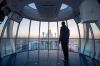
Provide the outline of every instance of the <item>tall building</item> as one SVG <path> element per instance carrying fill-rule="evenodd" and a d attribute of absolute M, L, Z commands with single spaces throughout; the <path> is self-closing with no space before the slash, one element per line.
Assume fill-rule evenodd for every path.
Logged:
<path fill-rule="evenodd" d="M 53 35 L 51 30 L 49 30 L 49 33 L 48 31 L 45 38 L 49 38 L 47 37 L 52 38 L 53 38 Z"/>

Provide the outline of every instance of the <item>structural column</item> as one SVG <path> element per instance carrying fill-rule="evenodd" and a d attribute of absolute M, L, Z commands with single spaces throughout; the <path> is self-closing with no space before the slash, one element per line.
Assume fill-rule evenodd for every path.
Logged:
<path fill-rule="evenodd" d="M 9 20 L 8 22 L 7 29 L 7 36 L 8 40 L 7 38 L 8 42 L 8 45 L 10 45 L 12 50 L 12 53 L 15 53 L 15 46 L 13 36 L 13 27 L 14 21 L 13 20 Z M 9 46 L 9 48 L 10 48 L 10 47 Z"/>

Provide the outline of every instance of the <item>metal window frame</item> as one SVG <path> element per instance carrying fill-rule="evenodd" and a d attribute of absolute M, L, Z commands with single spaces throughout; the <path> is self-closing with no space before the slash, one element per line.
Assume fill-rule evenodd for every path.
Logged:
<path fill-rule="evenodd" d="M 49 65 L 49 41 L 50 43 L 49 38 L 49 32 L 50 26 L 50 22 L 48 20 L 48 45 L 47 43 L 48 47 L 48 55 L 47 62 L 47 66 Z"/>
<path fill-rule="evenodd" d="M 68 28 L 68 23 L 66 19 L 66 25 Z"/>
<path fill-rule="evenodd" d="M 1 32 L 0 44 L 0 58 L 3 58 L 1 55 L 2 46 L 1 41 L 5 31 L 7 24 L 8 26 L 8 20 L 9 22 L 10 18 L 8 18 L 5 23 Z"/>
<path fill-rule="evenodd" d="M 79 38 L 78 43 L 79 47 L 78 48 L 78 52 L 81 53 L 81 38 L 80 29 L 78 23 L 76 23 L 78 31 Z"/>
<path fill-rule="evenodd" d="M 57 42 L 57 47 L 58 45 L 57 50 L 57 63 L 60 64 L 59 59 L 59 42 Z M 59 41 L 59 31 L 58 20 L 57 22 L 57 37 Z M 59 65 L 58 64 L 58 66 L 59 66 Z"/>
<path fill-rule="evenodd" d="M 92 47 L 90 47 L 90 51 L 89 56 L 92 58 L 95 58 L 95 40 L 93 30 L 91 25 L 89 24 L 91 23 L 85 23 L 84 25 L 83 23 L 84 31 L 84 36 L 86 36 L 85 41 L 83 52 L 83 54 L 84 54 L 86 47 L 86 45 L 89 39 L 89 28 L 90 30 L 91 36 L 93 44 L 93 55 L 91 55 L 92 51 L 91 52 Z M 92 46 L 91 44 L 90 46 Z M 85 30 L 86 30 L 86 31 L 85 32 Z M 86 35 L 86 33 L 87 33 L 87 34 Z M 94 57 L 92 57 L 92 56 L 93 56 Z"/>
<path fill-rule="evenodd" d="M 30 35 L 31 23 L 31 19 L 30 21 L 29 28 L 28 39 L 28 46 L 29 46 L 29 43 Z M 28 51 L 29 51 L 29 47 L 28 47 Z"/>
<path fill-rule="evenodd" d="M 39 57 L 40 53 L 40 36 L 41 24 L 41 20 L 39 23 L 39 33 L 38 38 L 39 36 L 38 45 L 38 57 L 37 62 L 38 60 L 38 66 L 39 66 L 39 61 L 40 57 L 39 59 L 40 55 Z"/>
<path fill-rule="evenodd" d="M 13 31 L 13 26 L 14 26 L 14 20 L 12 20 L 11 19 L 8 21 L 8 25 L 7 25 L 7 38 L 10 38 L 9 40 L 14 37 L 13 36 L 11 37 L 11 36 L 9 36 L 10 33 L 9 32 L 12 29 L 11 33 L 12 32 L 12 35 L 13 35 L 13 32 L 12 32 Z M 11 45 L 11 51 L 12 51 L 12 53 L 15 53 L 15 48 L 12 47 L 12 45 Z M 13 24 L 12 24 L 12 28 L 10 29 L 12 21 L 13 22 Z M 7 42 L 8 42 L 8 39 L 7 39 Z M 7 53 L 5 52 L 5 54 Z M 14 47 L 16 47 L 14 46 Z M 9 34 L 8 34 L 9 33 Z M 6 44 L 5 44 L 6 45 Z M 15 45 L 15 44 L 14 45 Z"/>
<path fill-rule="evenodd" d="M 79 38 L 78 43 L 78 52 L 81 53 L 81 38 L 80 29 L 78 24 L 79 23 L 75 21 L 75 18 L 74 20 L 77 27 L 78 34 Z"/>
<path fill-rule="evenodd" d="M 91 33 L 93 44 L 93 58 L 95 58 L 95 42 L 94 33 L 91 25 L 89 23 L 89 26 Z M 91 52 L 92 52 L 92 51 L 91 50 Z"/>
<path fill-rule="evenodd" d="M 84 31 L 84 43 L 83 52 L 82 52 L 84 55 L 86 45 L 88 41 L 89 37 L 89 28 L 88 24 L 84 23 L 83 25 Z M 89 53 L 89 55 L 90 55 L 90 54 Z"/>
<path fill-rule="evenodd" d="M 15 53 L 17 53 L 17 44 L 16 46 L 17 42 L 17 41 L 19 29 L 21 23 L 22 22 L 18 23 L 16 34 L 15 39 Z"/>
<path fill-rule="evenodd" d="M 29 28 L 28 39 L 28 47 L 27 58 L 27 66 L 28 66 L 29 54 L 29 45 L 30 33 L 31 25 L 31 21 L 30 19 Z"/>

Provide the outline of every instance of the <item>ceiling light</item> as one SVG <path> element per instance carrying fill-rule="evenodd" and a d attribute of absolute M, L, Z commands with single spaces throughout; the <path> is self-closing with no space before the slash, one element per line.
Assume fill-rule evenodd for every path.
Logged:
<path fill-rule="evenodd" d="M 68 5 L 62 3 L 60 10 L 62 10 L 68 7 Z"/>
<path fill-rule="evenodd" d="M 32 4 L 28 4 L 31 8 L 36 9 L 37 9 L 35 3 L 30 3 Z"/>

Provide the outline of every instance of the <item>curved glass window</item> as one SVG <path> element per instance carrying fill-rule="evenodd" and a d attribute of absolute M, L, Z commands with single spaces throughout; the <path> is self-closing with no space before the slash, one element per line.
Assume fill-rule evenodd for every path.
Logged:
<path fill-rule="evenodd" d="M 70 31 L 70 38 L 79 38 L 78 30 L 75 22 L 72 18 L 71 20 L 66 21 L 68 22 L 68 27 Z"/>
<path fill-rule="evenodd" d="M 13 38 L 17 38 L 15 37 L 17 32 L 18 24 L 17 22 L 14 22 L 13 27 Z"/>
<path fill-rule="evenodd" d="M 41 26 L 40 31 L 40 39 L 41 37 L 40 49 L 48 49 L 48 42 L 49 44 L 48 37 L 48 22 L 41 22 L 41 24 L 40 28 Z"/>
<path fill-rule="evenodd" d="M 95 23 L 91 23 L 92 28 L 94 33 L 94 38 L 96 39 L 100 39 L 100 36 L 99 38 L 100 34 L 100 31 L 96 25 Z"/>
<path fill-rule="evenodd" d="M 79 25 L 80 33 L 81 34 L 81 38 L 84 38 L 83 35 L 84 37 L 84 33 L 83 24 L 81 23 L 77 24 Z"/>
<path fill-rule="evenodd" d="M 78 48 L 79 44 L 78 45 L 79 35 L 76 23 L 75 23 L 74 19 L 69 20 L 67 21 L 69 30 L 70 30 L 70 38 L 69 43 L 70 47 L 70 51 L 78 52 Z"/>
<path fill-rule="evenodd" d="M 49 34 L 51 34 L 50 38 L 57 38 L 57 22 L 50 22 L 50 27 L 51 33 Z"/>
<path fill-rule="evenodd" d="M 30 20 L 26 19 L 23 19 L 21 22 L 20 27 L 19 25 L 18 37 L 21 38 L 19 37 L 24 38 L 26 38 L 24 37 L 28 38 L 29 26 Z"/>
<path fill-rule="evenodd" d="M 48 22 L 41 22 L 40 35 L 41 39 L 43 36 L 44 38 L 48 38 Z"/>
<path fill-rule="evenodd" d="M 88 40 L 86 39 L 85 40 L 86 40 L 84 43 L 86 44 L 84 46 L 85 46 L 84 50 L 86 50 L 84 52 L 84 54 L 89 56 L 91 55 L 91 51 L 93 47 L 92 47 L 93 42 L 92 42 L 92 35 L 91 35 L 91 32 L 89 28 L 89 39 Z M 87 41 L 87 42 L 86 41 Z M 85 42 L 86 42 L 86 43 Z"/>
<path fill-rule="evenodd" d="M 2 43 L 1 47 L 2 46 L 1 52 L 1 56 L 12 54 L 14 48 L 14 44 L 13 33 L 13 27 L 14 21 L 12 20 L 8 20 L 6 24 L 3 36 L 1 40 L 1 45 Z"/>
<path fill-rule="evenodd" d="M 58 21 L 58 28 L 59 32 L 58 30 L 59 34 L 58 32 L 58 39 L 60 35 L 60 34 L 61 22 L 63 21 Z M 62 49 L 61 46 L 61 42 L 59 45 L 59 49 L 63 50 Z"/>
<path fill-rule="evenodd" d="M 85 42 L 84 41 L 85 37 L 84 39 L 84 31 L 83 24 L 81 23 L 78 24 L 79 26 L 81 38 L 81 51 L 83 54 L 84 46 Z"/>
<path fill-rule="evenodd" d="M 92 28 L 93 30 L 95 43 L 95 49 L 94 47 L 95 51 L 95 57 L 98 61 L 100 58 L 100 32 L 98 28 L 95 23 L 91 23 Z"/>
<path fill-rule="evenodd" d="M 30 38 L 39 38 L 39 21 L 36 21 L 32 20 L 31 23 L 30 34 Z"/>
<path fill-rule="evenodd" d="M 18 52 L 28 50 L 28 38 L 29 30 L 29 26 L 30 20 L 26 19 L 24 19 L 20 22 L 22 23 L 20 24 L 17 38 L 16 47 L 16 51 Z"/>
<path fill-rule="evenodd" d="M 31 23 L 30 31 L 29 44 L 29 50 L 37 50 L 38 48 L 38 47 L 39 41 L 38 43 L 39 39 L 38 41 L 39 37 L 39 23 L 41 22 L 32 20 Z"/>
<path fill-rule="evenodd" d="M 7 38 L 7 28 L 5 28 L 4 34 L 1 40 L 1 48 L 2 46 L 1 51 L 1 57 L 7 56 L 6 55 L 6 48 L 7 40 L 9 40 L 5 38 Z M 10 48 L 11 48 L 11 47 L 10 46 Z"/>
<path fill-rule="evenodd" d="M 50 49 L 57 49 L 58 48 L 59 50 L 58 46 L 60 45 L 56 42 L 58 42 L 57 38 L 58 38 L 57 26 L 57 22 L 50 22 L 50 31 L 49 32 L 50 38 L 49 42 L 50 41 L 49 43 Z M 52 41 L 52 39 L 53 39 L 53 40 Z"/>
<path fill-rule="evenodd" d="M 14 21 L 14 24 L 12 20 L 10 23 L 13 23 L 12 29 L 13 27 L 12 34 L 14 36 L 9 36 L 9 34 L 7 33 L 8 27 L 6 27 L 3 38 L 7 38 L 5 39 L 2 39 L 2 48 L 3 46 L 2 51 L 2 56 L 8 55 L 12 53 L 13 53 L 13 48 L 14 50 L 13 43 L 15 46 L 16 52 L 19 52 L 29 50 L 52 50 L 53 49 L 57 50 L 58 48 L 58 40 L 60 32 L 61 22 L 63 21 L 58 21 L 58 23 L 56 22 L 43 22 L 31 20 L 31 23 L 30 20 L 24 18 L 21 22 L 22 23 L 18 23 Z M 100 59 L 99 55 L 100 55 L 99 43 L 100 45 L 99 41 L 100 37 L 98 37 L 100 33 L 99 30 L 98 28 L 97 30 L 97 26 L 93 23 L 91 25 L 93 30 L 95 41 L 95 48 L 94 48 L 93 41 L 93 36 L 91 32 L 90 27 L 91 26 L 87 27 L 85 26 L 83 30 L 83 24 L 79 23 L 78 25 L 80 29 L 81 39 L 81 49 L 85 55 L 87 55 L 93 57 L 94 52 L 93 54 L 94 49 L 95 49 L 95 57 L 97 60 Z M 78 52 L 79 42 L 79 34 L 77 26 L 74 20 L 72 19 L 70 20 L 67 21 L 67 22 L 64 20 L 67 24 L 70 31 L 69 48 L 69 50 L 74 52 Z M 86 40 L 87 39 L 82 36 L 87 36 L 82 34 L 84 34 L 84 30 L 86 27 L 86 29 L 88 28 L 89 30 L 89 38 L 87 42 L 85 41 L 84 42 L 84 38 Z M 59 44 L 59 49 L 61 49 L 61 44 Z M 17 28 L 18 30 L 18 35 L 17 32 Z M 40 30 L 39 32 L 39 28 L 40 26 Z M 39 35 L 40 33 L 40 37 L 39 39 Z M 10 38 L 9 40 L 8 37 Z M 17 38 L 16 36 L 17 34 Z"/>
<path fill-rule="evenodd" d="M 1 33 L 5 23 L 7 21 L 8 17 L 6 16 L 3 22 L 2 23 L 1 25 L 0 23 L 0 36 L 1 38 Z"/>
<path fill-rule="evenodd" d="M 7 38 L 7 28 L 6 26 L 4 33 L 2 37 L 5 38 Z"/>

